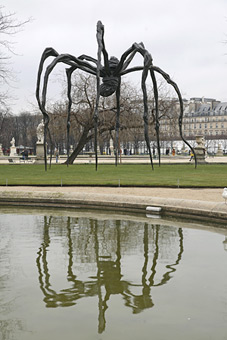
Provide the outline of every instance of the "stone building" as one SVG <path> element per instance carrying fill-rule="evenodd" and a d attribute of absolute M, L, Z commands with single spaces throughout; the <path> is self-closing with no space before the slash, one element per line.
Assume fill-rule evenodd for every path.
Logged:
<path fill-rule="evenodd" d="M 227 102 L 221 102 L 211 98 L 202 98 L 191 98 L 185 106 L 185 109 L 183 121 L 183 133 L 186 138 L 196 137 L 194 136 L 198 135 L 203 135 L 207 139 L 227 139 Z"/>
<path fill-rule="evenodd" d="M 183 136 L 192 146 L 196 146 L 196 136 L 204 136 L 205 144 L 206 149 L 209 153 L 216 154 L 219 148 L 223 152 L 227 153 L 227 102 L 220 102 L 213 98 L 195 97 L 189 100 L 183 99 L 184 111 L 182 129 Z M 160 137 L 166 146 L 167 147 L 177 145 L 178 150 L 184 148 L 184 145 L 180 142 L 181 140 L 178 127 L 179 107 L 179 103 L 176 99 L 175 104 L 176 105 L 169 108 L 170 113 L 168 110 L 160 123 Z"/>

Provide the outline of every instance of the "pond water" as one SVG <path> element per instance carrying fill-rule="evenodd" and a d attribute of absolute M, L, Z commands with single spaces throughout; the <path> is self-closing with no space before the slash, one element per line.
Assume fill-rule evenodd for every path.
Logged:
<path fill-rule="evenodd" d="M 114 339 L 195 340 L 227 340 L 227 231 L 223 229 L 216 229 L 202 225 L 136 216 L 101 214 L 93 212 L 22 210 L 1 208 L 0 216 L 0 340 L 29 340 Z"/>

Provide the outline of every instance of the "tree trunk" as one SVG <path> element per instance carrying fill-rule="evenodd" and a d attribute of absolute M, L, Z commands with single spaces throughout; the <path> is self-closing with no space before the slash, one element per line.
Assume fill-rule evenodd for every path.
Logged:
<path fill-rule="evenodd" d="M 68 165 L 69 164 L 73 164 L 74 161 L 81 151 L 86 143 L 94 136 L 91 134 L 88 136 L 90 129 L 91 128 L 87 127 L 83 130 L 83 132 L 79 141 L 76 147 L 72 153 L 69 157 Z M 67 161 L 64 163 L 67 164 Z"/>

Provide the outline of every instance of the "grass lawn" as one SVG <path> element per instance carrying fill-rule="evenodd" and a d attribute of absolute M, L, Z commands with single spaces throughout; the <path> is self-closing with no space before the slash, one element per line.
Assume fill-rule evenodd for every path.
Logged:
<path fill-rule="evenodd" d="M 98 165 L 98 171 L 95 171 L 95 165 L 89 164 L 70 165 L 69 167 L 59 164 L 53 164 L 52 167 L 45 172 L 44 165 L 24 164 L 8 164 L 4 165 L 0 165 L 0 186 L 11 185 L 77 185 L 93 185 L 116 186 L 159 186 L 182 187 L 227 187 L 227 165 L 219 164 L 213 164 L 199 165 L 196 170 L 193 164 L 162 164 L 161 167 L 155 164 L 153 172 L 150 165 L 136 164 L 119 165 L 116 167 L 113 165 Z"/>

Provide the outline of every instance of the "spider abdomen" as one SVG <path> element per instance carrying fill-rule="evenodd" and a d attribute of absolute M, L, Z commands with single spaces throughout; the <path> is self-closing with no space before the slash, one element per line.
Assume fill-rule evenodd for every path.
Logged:
<path fill-rule="evenodd" d="M 103 77 L 103 82 L 100 86 L 100 95 L 103 97 L 107 97 L 113 94 L 116 90 L 118 86 L 119 82 L 119 78 L 117 77 L 111 76 L 107 76 L 109 77 Z"/>

